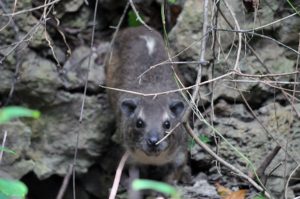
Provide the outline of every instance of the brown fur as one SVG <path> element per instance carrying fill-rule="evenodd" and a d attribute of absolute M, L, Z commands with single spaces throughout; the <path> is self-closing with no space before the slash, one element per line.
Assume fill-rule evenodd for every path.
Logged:
<path fill-rule="evenodd" d="M 124 92 L 121 92 L 108 89 L 109 99 L 117 119 L 117 127 L 122 136 L 123 142 L 126 149 L 130 152 L 133 164 L 144 165 L 165 166 L 175 168 L 179 168 L 185 163 L 186 145 L 186 135 L 181 125 L 175 129 L 167 139 L 159 144 L 155 145 L 149 145 L 149 141 L 163 138 L 167 131 L 171 130 L 181 121 L 186 105 L 180 93 L 172 93 L 164 95 L 145 97 Z M 144 93 L 154 93 L 178 89 L 174 76 L 174 72 L 169 64 L 159 66 L 147 73 L 140 79 L 136 78 L 151 66 L 159 63 L 168 59 L 163 40 L 160 34 L 155 31 L 150 31 L 142 26 L 137 28 L 128 28 L 120 32 L 117 37 L 113 47 L 111 61 L 107 63 L 106 73 L 107 77 L 106 85 L 110 87 Z M 155 42 L 153 52 L 151 52 L 147 42 L 146 37 Z M 137 122 L 140 118 L 143 122 L 144 126 L 141 128 L 137 127 Z M 170 123 L 169 127 L 166 122 Z"/>

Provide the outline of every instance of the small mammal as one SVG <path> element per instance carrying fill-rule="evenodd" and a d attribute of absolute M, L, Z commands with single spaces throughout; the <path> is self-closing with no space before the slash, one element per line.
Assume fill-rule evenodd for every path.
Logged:
<path fill-rule="evenodd" d="M 150 177 L 169 182 L 173 182 L 176 171 L 182 167 L 185 163 L 186 155 L 186 134 L 180 124 L 183 115 L 187 105 L 179 92 L 154 96 L 144 96 L 108 89 L 108 96 L 117 120 L 117 129 L 121 134 L 125 148 L 129 151 L 132 164 L 143 168 L 151 169 L 150 176 Z M 143 93 L 156 93 L 178 89 L 174 75 L 174 72 L 170 64 L 166 64 L 158 66 L 144 74 L 140 79 L 138 77 L 151 66 L 162 62 L 168 60 L 167 54 L 162 36 L 157 31 L 151 31 L 144 27 L 139 27 L 135 28 L 128 28 L 118 33 L 112 51 L 111 61 L 106 64 L 106 85 L 109 87 L 133 91 Z M 173 132 L 165 139 L 157 144 L 171 130 Z M 151 172 L 158 169 L 161 173 L 157 174 Z"/>

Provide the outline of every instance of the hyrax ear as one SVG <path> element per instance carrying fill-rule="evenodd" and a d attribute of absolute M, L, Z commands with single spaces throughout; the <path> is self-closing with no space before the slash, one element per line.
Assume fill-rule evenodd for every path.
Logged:
<path fill-rule="evenodd" d="M 137 100 L 135 99 L 123 99 L 121 102 L 121 109 L 124 114 L 129 117 L 133 115 L 134 111 L 136 110 L 137 104 Z"/>
<path fill-rule="evenodd" d="M 185 106 L 183 102 L 181 101 L 177 100 L 172 102 L 171 103 L 169 106 L 169 108 L 174 115 L 174 116 L 178 117 L 181 116 L 185 109 Z"/>

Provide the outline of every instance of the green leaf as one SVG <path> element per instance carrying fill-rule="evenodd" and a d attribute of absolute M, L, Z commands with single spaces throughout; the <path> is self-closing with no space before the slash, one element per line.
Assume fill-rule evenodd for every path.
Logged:
<path fill-rule="evenodd" d="M 209 143 L 210 141 L 209 137 L 205 135 L 201 134 L 200 136 L 199 134 L 199 139 L 204 143 Z"/>
<path fill-rule="evenodd" d="M 190 150 L 195 146 L 195 142 L 194 139 L 190 138 L 188 140 L 188 149 Z"/>
<path fill-rule="evenodd" d="M 169 0 L 167 1 L 171 4 L 175 4 L 176 2 L 176 0 Z"/>
<path fill-rule="evenodd" d="M 14 197 L 26 198 L 25 197 L 28 192 L 28 189 L 26 185 L 20 181 L 15 180 L 5 179 L 0 178 L 0 192 L 3 197 L 7 196 L 7 198 Z M 2 197 L 0 198 L 2 199 Z"/>
<path fill-rule="evenodd" d="M 128 23 L 129 27 L 136 27 L 141 25 L 141 22 L 137 20 L 137 16 L 134 11 L 129 11 L 128 14 Z M 140 16 L 143 20 L 143 16 L 140 15 Z"/>
<path fill-rule="evenodd" d="M 208 136 L 202 134 L 197 137 L 204 143 L 209 143 L 211 141 Z M 191 149 L 195 146 L 196 143 L 195 143 L 194 139 L 190 138 L 188 142 L 188 148 Z"/>
<path fill-rule="evenodd" d="M 266 199 L 266 197 L 262 194 L 260 194 L 256 196 L 252 199 Z"/>
<path fill-rule="evenodd" d="M 0 109 L 0 124 L 8 121 L 15 118 L 22 117 L 31 117 L 36 119 L 40 117 L 40 112 L 35 110 L 32 110 L 27 108 L 14 106 L 9 106 L 11 107 L 7 107 Z"/>
<path fill-rule="evenodd" d="M 15 156 L 16 152 L 5 147 L 0 146 L 0 151 L 2 151 L 13 154 L 14 154 Z M 1 198 L 0 197 L 0 199 L 1 199 Z"/>
<path fill-rule="evenodd" d="M 172 186 L 168 184 L 161 182 L 151 180 L 143 179 L 137 179 L 133 181 L 132 186 L 133 190 L 139 191 L 140 190 L 150 189 L 168 195 L 170 195 L 172 199 L 180 199 L 180 196 L 176 189 Z"/>

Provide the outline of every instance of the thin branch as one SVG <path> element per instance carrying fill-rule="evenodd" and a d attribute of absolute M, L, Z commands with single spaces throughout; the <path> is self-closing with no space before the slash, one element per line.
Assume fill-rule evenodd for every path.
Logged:
<path fill-rule="evenodd" d="M 294 75 L 298 74 L 300 73 L 297 69 L 293 72 L 284 73 L 270 74 L 265 74 L 259 75 L 249 74 L 243 73 L 239 71 L 236 71 L 236 75 L 247 77 L 254 77 L 258 78 L 271 77 L 283 76 Z"/>
<path fill-rule="evenodd" d="M 9 17 L 9 21 L 1 28 L 0 27 L 0 32 L 3 30 L 11 23 L 13 24 L 14 29 L 16 33 L 18 32 L 18 28 L 14 22 L 13 17 Z M 7 13 L 5 4 L 1 1 L 0 2 L 1 7 L 5 13 Z M 14 13 L 16 8 L 17 0 L 15 0 L 14 3 L 12 12 Z"/>
<path fill-rule="evenodd" d="M 64 195 L 68 185 L 73 172 L 72 173 L 73 169 L 73 165 L 71 164 L 69 167 L 68 171 L 65 177 L 64 178 L 63 182 L 61 186 L 58 194 L 56 198 L 57 199 L 62 199 Z"/>
<path fill-rule="evenodd" d="M 238 34 L 238 48 L 236 60 L 234 68 L 234 70 L 238 70 L 239 59 L 240 57 L 242 42 L 242 35 L 239 31 Z M 235 14 L 232 10 L 230 6 L 227 2 L 228 1 L 224 0 L 224 2 L 230 13 L 231 13 L 232 17 L 233 18 L 238 31 L 240 30 L 240 27 L 235 15 Z"/>
<path fill-rule="evenodd" d="M 205 0 L 203 6 L 203 11 L 204 9 L 203 16 L 203 22 L 202 33 L 203 37 L 201 41 L 200 56 L 200 60 L 198 61 L 202 62 L 205 61 L 206 47 L 207 40 L 208 34 L 208 12 L 208 0 Z M 198 95 L 202 76 L 202 66 L 200 63 L 198 70 L 196 82 L 196 86 L 194 91 L 193 92 L 191 101 L 194 102 L 195 102 Z M 184 118 L 183 116 L 183 121 L 186 121 L 189 116 L 191 113 L 191 109 L 188 108 L 185 113 Z"/>
<path fill-rule="evenodd" d="M 109 63 L 111 62 L 111 60 L 113 48 L 114 43 L 122 23 L 123 22 L 127 12 L 129 6 L 129 2 L 128 1 L 125 7 L 121 17 L 115 29 L 115 31 L 113 35 L 112 39 L 110 43 L 110 47 L 108 52 L 109 54 L 110 55 L 105 57 L 106 61 L 105 59 L 104 63 L 107 63 L 107 58 Z"/>
<path fill-rule="evenodd" d="M 220 76 L 213 79 L 208 80 L 204 82 L 202 82 L 197 85 L 196 84 L 191 86 L 186 87 L 178 89 L 171 90 L 162 92 L 154 93 L 145 93 L 137 92 L 129 90 L 121 89 L 117 88 L 109 87 L 103 85 L 99 85 L 100 87 L 117 91 L 133 94 L 143 96 L 155 96 L 172 93 L 176 92 L 180 92 L 191 89 L 197 86 L 201 86 L 212 82 L 215 81 L 219 80 L 231 75 L 236 74 L 233 71 L 226 74 Z"/>
<path fill-rule="evenodd" d="M 86 75 L 84 91 L 82 99 L 82 103 L 80 113 L 79 123 L 81 124 L 83 119 L 83 116 L 85 101 L 87 91 L 89 75 L 91 64 L 91 58 L 92 54 L 90 54 L 88 61 L 88 69 Z M 73 165 L 73 173 L 73 198 L 76 199 L 76 165 L 78 149 L 80 133 L 80 131 L 77 132 L 76 145 L 74 154 Z M 95 9 L 94 8 L 93 24 L 91 41 L 90 48 L 93 49 L 94 47 L 94 38 L 95 32 L 96 20 L 98 5 L 98 0 L 96 0 Z"/>
<path fill-rule="evenodd" d="M 54 0 L 54 1 L 44 4 L 40 6 L 25 10 L 23 10 L 16 12 L 5 14 L 1 15 L 4 16 L 8 16 L 8 17 L 17 15 L 22 14 L 28 12 L 29 12 L 40 9 L 47 7 L 50 5 L 54 5 L 54 4 L 59 2 L 60 1 L 62 0 Z"/>
<path fill-rule="evenodd" d="M 286 184 L 284 188 L 285 198 L 286 199 L 287 199 L 287 195 L 289 180 L 290 182 L 291 177 L 294 173 L 299 167 L 299 165 L 297 165 L 297 166 L 292 172 L 289 176 L 287 180 L 286 180 Z M 286 150 L 288 150 L 288 148 L 290 145 L 290 141 L 292 141 L 294 136 L 295 132 L 294 132 L 290 134 L 289 135 L 286 142 Z M 296 89 L 296 85 L 294 85 L 293 90 L 291 103 L 294 105 L 295 99 Z M 285 153 L 285 166 L 284 175 L 284 179 L 286 179 L 287 174 L 287 156 Z M 300 56 L 298 54 L 296 64 L 296 71 L 298 71 L 299 59 Z M 298 52 L 300 52 L 300 35 L 299 33 L 298 46 Z M 297 81 L 298 74 L 295 74 L 294 79 L 295 84 Z M 295 120 L 292 114 L 292 120 L 288 123 L 290 124 L 289 127 L 291 128 L 291 121 Z M 291 131 L 291 129 L 289 130 Z"/>
<path fill-rule="evenodd" d="M 135 13 L 138 21 L 142 23 L 145 27 L 151 31 L 153 30 L 143 21 L 138 12 L 132 0 L 129 0 L 131 7 Z"/>
<path fill-rule="evenodd" d="M 5 145 L 7 137 L 7 132 L 5 129 L 4 133 L 1 148 L 2 146 L 2 150 L 0 150 L 0 163 L 1 165 L 4 150 Z"/>
<path fill-rule="evenodd" d="M 294 78 L 294 82 L 296 83 L 298 78 L 298 75 L 300 72 L 299 70 L 298 72 L 299 64 L 300 57 L 298 53 L 296 64 L 296 68 L 295 68 L 298 73 L 295 73 Z M 292 100 L 294 103 L 294 99 L 296 91 L 296 85 L 295 83 L 294 85 L 293 100 Z M 300 32 L 299 34 L 298 49 L 299 54 L 300 52 Z"/>
<path fill-rule="evenodd" d="M 277 20 L 273 21 L 270 23 L 263 25 L 262 26 L 247 30 L 244 31 L 250 31 L 248 32 L 259 30 L 272 25 L 278 23 L 278 22 L 282 22 L 282 21 L 294 16 L 298 14 L 296 13 L 294 13 L 292 14 Z"/>
<path fill-rule="evenodd" d="M 174 131 L 178 126 L 179 128 L 180 123 L 177 123 L 174 128 L 173 127 L 170 131 L 166 131 L 165 134 L 166 134 L 162 139 L 155 143 L 157 144 L 154 145 L 158 145 L 159 144 L 172 134 L 173 131 L 174 133 Z"/>
<path fill-rule="evenodd" d="M 109 199 L 115 199 L 116 194 L 117 192 L 121 177 L 122 172 L 127 159 L 128 159 L 129 155 L 129 154 L 128 150 L 122 157 L 119 164 L 117 169 L 116 172 L 113 184 L 109 197 Z"/>
<path fill-rule="evenodd" d="M 247 83 L 258 83 L 273 84 L 280 84 L 295 85 L 300 85 L 300 82 L 296 82 L 284 81 L 279 81 L 263 80 L 249 80 L 243 79 L 245 80 L 227 80 L 232 82 Z"/>
<path fill-rule="evenodd" d="M 262 181 L 265 185 L 266 177 L 265 172 L 266 168 L 267 168 L 278 153 L 280 151 L 281 147 L 277 145 L 272 151 L 270 154 L 268 154 L 264 160 L 256 171 L 257 175 L 261 178 L 262 178 Z M 254 174 L 251 175 L 254 177 Z"/>
<path fill-rule="evenodd" d="M 214 29 L 212 36 L 213 39 L 212 44 L 212 56 L 213 58 L 211 66 L 211 78 L 214 78 L 215 74 L 215 64 L 217 60 L 216 51 L 216 45 L 218 42 L 219 51 L 217 52 L 220 52 L 222 48 L 219 41 L 220 34 L 215 30 Z M 210 85 L 210 107 L 211 111 L 210 112 L 210 116 L 211 126 L 214 126 L 215 115 L 214 106 L 215 100 L 214 102 L 214 97 L 215 91 L 214 93 L 215 88 L 215 84 L 213 81 Z M 214 5 L 213 9 L 217 9 L 216 10 L 212 16 L 212 27 L 218 27 L 218 23 L 220 6 L 220 1 L 215 1 L 213 0 L 214 4 Z M 219 140 L 217 136 L 213 130 L 213 134 L 214 142 L 216 146 L 216 151 L 215 149 L 217 156 L 219 153 Z M 220 164 L 218 161 L 215 161 L 215 165 L 217 169 L 218 173 L 221 173 Z"/>
<path fill-rule="evenodd" d="M 299 52 L 296 50 L 290 47 L 275 39 L 271 37 L 257 33 L 246 30 L 234 30 L 224 29 L 216 28 L 216 30 L 220 31 L 231 32 L 235 32 L 248 34 L 256 36 L 267 39 L 271 40 L 279 45 L 284 47 L 288 49 L 297 54 L 300 54 L 300 52 Z"/>
<path fill-rule="evenodd" d="M 296 168 L 293 170 L 289 176 L 285 186 L 285 195 L 284 193 L 285 199 L 288 199 L 287 194 L 287 189 L 292 176 L 293 176 L 295 172 L 299 169 L 300 165 L 298 164 Z M 300 197 L 296 197 L 299 198 L 300 198 Z"/>

